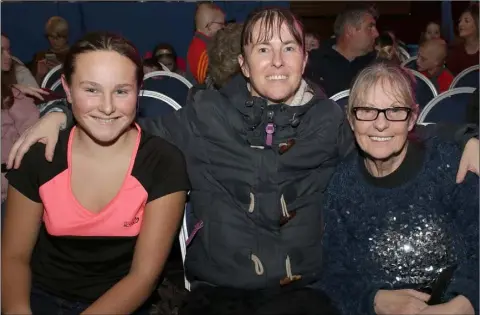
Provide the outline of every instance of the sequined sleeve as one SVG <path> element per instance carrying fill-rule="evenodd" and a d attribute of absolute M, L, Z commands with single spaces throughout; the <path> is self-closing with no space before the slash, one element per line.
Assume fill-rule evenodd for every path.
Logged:
<path fill-rule="evenodd" d="M 450 210 L 457 214 L 454 222 L 457 233 L 457 237 L 454 240 L 454 244 L 458 257 L 458 264 L 450 284 L 445 293 L 445 300 L 449 300 L 457 296 L 462 295 L 466 297 L 471 303 L 475 310 L 475 314 L 479 314 L 479 212 L 478 208 L 479 204 L 479 180 L 476 175 L 469 173 L 465 181 L 461 184 L 456 186 L 454 190 L 450 195 L 446 197 L 450 202 Z"/>

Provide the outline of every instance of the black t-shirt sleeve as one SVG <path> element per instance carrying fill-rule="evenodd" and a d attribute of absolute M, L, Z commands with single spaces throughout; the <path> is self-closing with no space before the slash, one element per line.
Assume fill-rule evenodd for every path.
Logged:
<path fill-rule="evenodd" d="M 39 173 L 42 167 L 39 162 L 41 159 L 45 159 L 43 154 L 45 147 L 43 144 L 37 143 L 25 154 L 19 169 L 12 169 L 6 173 L 6 177 L 10 185 L 12 186 L 26 197 L 31 200 L 38 203 L 42 202 L 40 197 L 39 190 L 40 186 Z"/>
<path fill-rule="evenodd" d="M 184 157 L 181 151 L 173 145 L 163 140 L 162 150 L 162 154 L 154 169 L 153 181 L 148 192 L 148 202 L 152 201 L 169 194 L 180 191 L 186 191 L 190 190 L 190 184 L 188 176 Z"/>

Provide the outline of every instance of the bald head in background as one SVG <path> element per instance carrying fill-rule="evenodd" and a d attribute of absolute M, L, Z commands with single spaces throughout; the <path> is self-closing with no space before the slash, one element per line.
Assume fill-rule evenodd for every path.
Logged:
<path fill-rule="evenodd" d="M 439 61 L 443 64 L 444 61 L 447 55 L 448 46 L 445 40 L 439 38 L 437 39 L 433 39 L 425 42 L 421 45 L 427 53 L 435 59 Z"/>
<path fill-rule="evenodd" d="M 225 24 L 225 15 L 220 8 L 216 5 L 212 3 L 208 2 L 201 2 L 197 4 L 197 8 L 195 14 L 195 24 L 196 30 L 210 37 L 213 37 L 217 31 L 223 28 Z"/>
<path fill-rule="evenodd" d="M 447 43 L 442 39 L 432 39 L 421 44 L 419 48 L 417 60 L 417 68 L 423 75 L 427 76 L 436 88 L 438 93 L 441 93 L 448 90 L 454 78 L 450 71 L 444 66 L 447 55 Z"/>
<path fill-rule="evenodd" d="M 225 15 L 221 9 L 216 5 L 210 2 L 198 2 L 195 14 L 195 23 L 196 31 L 188 49 L 187 56 L 187 67 L 186 78 L 193 84 L 204 84 L 207 77 L 208 65 L 209 63 L 207 51 L 207 44 L 215 34 L 225 26 Z"/>
<path fill-rule="evenodd" d="M 427 71 L 433 73 L 437 71 L 440 67 L 443 67 L 447 54 L 447 43 L 442 39 L 432 39 L 425 42 L 421 44 L 419 48 L 417 62 L 417 66 L 419 71 Z"/>

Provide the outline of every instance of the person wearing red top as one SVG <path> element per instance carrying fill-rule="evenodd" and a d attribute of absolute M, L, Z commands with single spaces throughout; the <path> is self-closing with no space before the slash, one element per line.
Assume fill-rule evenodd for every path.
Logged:
<path fill-rule="evenodd" d="M 209 2 L 201 2 L 198 3 L 195 15 L 195 21 L 196 31 L 188 49 L 187 58 L 187 78 L 194 83 L 198 83 L 203 84 L 207 76 L 208 63 L 207 44 L 217 31 L 223 28 L 225 24 L 225 15 L 219 7 Z"/>
<path fill-rule="evenodd" d="M 458 26 L 459 36 L 462 41 L 460 44 L 454 46 L 448 54 L 447 65 L 455 76 L 465 69 L 471 66 L 479 64 L 479 34 L 478 30 L 479 16 L 479 9 L 478 4 L 472 4 L 461 15 Z"/>
<path fill-rule="evenodd" d="M 432 39 L 421 44 L 419 49 L 417 61 L 417 67 L 419 71 L 431 80 L 439 94 L 449 89 L 454 77 L 449 70 L 444 67 L 444 64 L 447 53 L 447 43 L 442 39 Z"/>

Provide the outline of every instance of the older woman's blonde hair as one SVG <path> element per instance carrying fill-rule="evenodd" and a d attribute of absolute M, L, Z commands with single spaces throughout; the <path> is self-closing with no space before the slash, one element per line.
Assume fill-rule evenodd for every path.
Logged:
<path fill-rule="evenodd" d="M 47 22 L 45 26 L 45 31 L 46 35 L 54 35 L 62 37 L 68 37 L 69 31 L 69 27 L 68 23 L 64 18 L 57 16 L 52 16 Z"/>
<path fill-rule="evenodd" d="M 407 69 L 391 61 L 378 61 L 373 64 L 365 68 L 359 73 L 351 87 L 346 114 L 349 119 L 353 118 L 352 109 L 357 106 L 365 106 L 368 93 L 372 88 L 379 87 L 387 93 L 401 105 L 407 107 L 411 107 L 413 111 L 417 111 L 415 91 L 416 80 L 412 73 Z M 392 90 L 386 89 L 388 85 Z"/>

